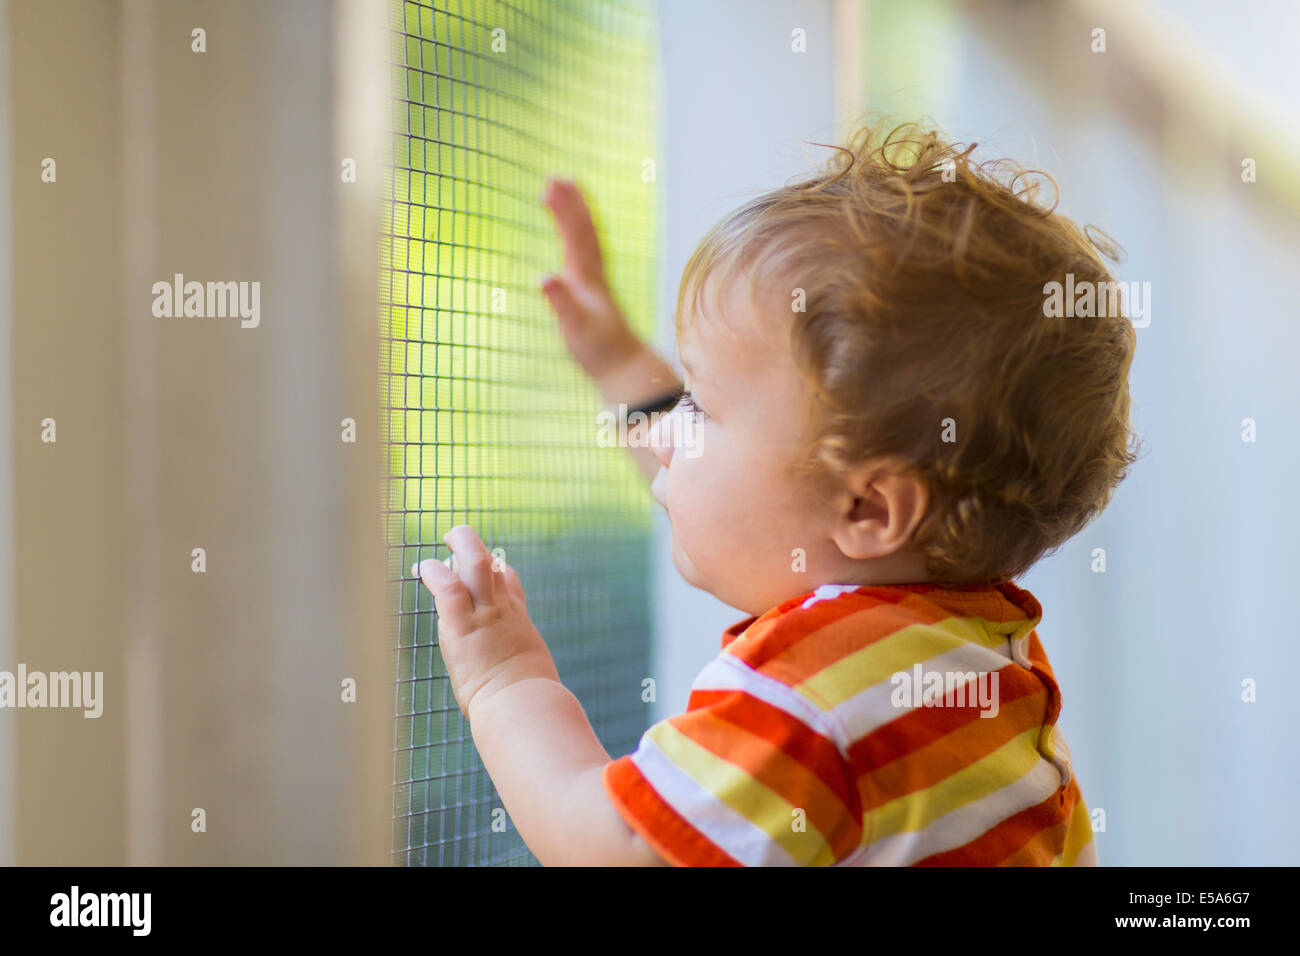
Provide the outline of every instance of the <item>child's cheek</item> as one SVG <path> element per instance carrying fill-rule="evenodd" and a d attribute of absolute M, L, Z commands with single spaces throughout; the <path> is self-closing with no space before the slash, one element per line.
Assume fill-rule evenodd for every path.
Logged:
<path fill-rule="evenodd" d="M 707 531 L 711 522 L 711 514 L 717 506 L 713 501 L 714 490 L 710 485 L 708 467 L 701 467 L 702 459 L 690 460 L 678 457 L 676 453 L 667 475 L 666 504 L 674 530 L 682 542 L 689 547 Z"/>
<path fill-rule="evenodd" d="M 736 503 L 747 494 L 744 476 L 731 473 L 724 455 L 706 455 L 693 459 L 684 458 L 674 460 L 670 481 L 677 481 L 683 521 L 688 521 L 695 536 L 723 534 L 733 513 Z"/>

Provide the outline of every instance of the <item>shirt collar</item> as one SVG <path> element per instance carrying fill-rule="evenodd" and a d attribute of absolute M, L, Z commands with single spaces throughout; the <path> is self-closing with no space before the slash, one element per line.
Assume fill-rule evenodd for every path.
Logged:
<path fill-rule="evenodd" d="M 846 589 L 839 593 L 855 591 L 867 594 L 877 592 L 882 594 L 903 591 L 917 594 L 947 610 L 967 616 L 979 616 L 992 622 L 1014 625 L 1013 638 L 1026 634 L 1041 621 L 1042 607 L 1033 595 L 1008 580 L 976 585 L 945 585 L 925 583 L 890 585 L 826 585 L 788 599 L 761 615 L 751 615 L 724 629 L 721 642 L 723 649 L 759 621 L 775 617 L 801 606 L 822 589 Z"/>

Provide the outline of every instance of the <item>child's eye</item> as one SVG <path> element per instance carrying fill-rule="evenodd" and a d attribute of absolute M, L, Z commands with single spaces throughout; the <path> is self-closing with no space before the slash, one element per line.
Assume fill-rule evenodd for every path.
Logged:
<path fill-rule="evenodd" d="M 693 418 L 697 421 L 702 418 L 707 417 L 707 412 L 696 403 L 692 394 L 687 390 L 683 389 L 679 401 L 682 406 L 689 411 Z"/>

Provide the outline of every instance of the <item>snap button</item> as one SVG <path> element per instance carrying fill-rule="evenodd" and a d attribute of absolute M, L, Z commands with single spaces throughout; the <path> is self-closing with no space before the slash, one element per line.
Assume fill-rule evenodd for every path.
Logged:
<path fill-rule="evenodd" d="M 1011 650 L 1013 658 L 1017 664 L 1027 669 L 1032 669 L 1032 663 L 1029 658 L 1029 636 L 1025 635 L 1016 639 L 1011 642 Z"/>

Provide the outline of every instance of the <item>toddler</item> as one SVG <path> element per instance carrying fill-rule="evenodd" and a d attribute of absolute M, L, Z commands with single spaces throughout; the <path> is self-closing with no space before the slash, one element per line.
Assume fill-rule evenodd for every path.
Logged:
<path fill-rule="evenodd" d="M 631 447 L 672 527 L 672 559 L 685 580 L 749 615 L 722 633 L 720 651 L 693 683 L 686 712 L 649 728 L 633 753 L 612 760 L 599 743 L 578 701 L 559 681 L 551 655 L 529 618 L 519 578 L 465 525 L 446 534 L 455 561 L 423 560 L 416 570 L 435 598 L 441 647 L 453 689 L 509 816 L 537 858 L 546 865 L 1096 865 L 1091 821 L 1059 730 L 1059 687 L 1035 630 L 1043 612 L 1034 597 L 1011 582 L 1096 517 L 1133 460 L 1127 380 L 1136 335 L 1121 309 L 1045 309 L 1049 287 L 1067 280 L 1105 302 L 1113 281 L 1098 254 L 1116 251 L 1041 205 L 1018 167 L 972 163 L 971 151 L 911 124 L 885 136 L 864 127 L 814 177 L 762 194 L 709 231 L 684 270 L 677 303 L 678 351 L 685 382 L 633 334 L 607 286 L 593 222 L 573 182 L 551 179 L 544 196 L 564 243 L 565 271 L 541 281 L 569 348 L 611 404 L 647 412 L 655 426 Z"/>

